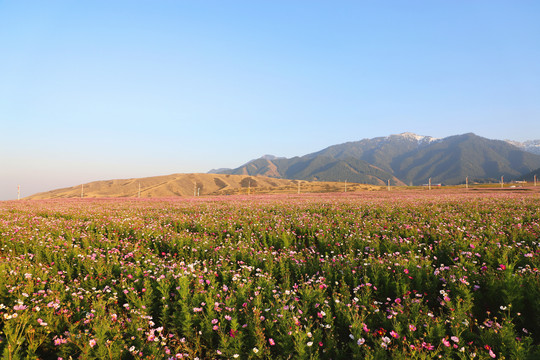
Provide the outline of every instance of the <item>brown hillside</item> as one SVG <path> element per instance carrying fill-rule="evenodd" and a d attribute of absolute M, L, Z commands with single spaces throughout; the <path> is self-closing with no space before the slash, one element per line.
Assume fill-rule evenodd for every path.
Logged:
<path fill-rule="evenodd" d="M 183 197 L 211 195 L 256 194 L 279 193 L 297 193 L 300 182 L 300 192 L 340 192 L 345 190 L 345 184 L 337 182 L 313 182 L 272 178 L 261 176 L 210 174 L 194 173 L 196 174 L 176 174 L 154 177 L 98 181 L 66 188 L 35 194 L 26 198 L 31 200 L 61 198 L 74 198 L 81 197 L 81 191 L 85 198 L 116 197 L 138 197 L 140 184 L 140 197 L 149 198 L 183 196 Z M 370 185 L 347 183 L 347 191 L 378 190 L 382 187 Z"/>

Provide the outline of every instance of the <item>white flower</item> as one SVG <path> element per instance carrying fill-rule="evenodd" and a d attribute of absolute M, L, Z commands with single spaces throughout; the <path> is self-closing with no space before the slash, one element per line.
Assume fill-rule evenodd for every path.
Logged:
<path fill-rule="evenodd" d="M 359 340 L 358 338 L 357 344 L 360 346 L 364 344 L 365 343 L 365 339 L 364 338 L 360 338 Z"/>
<path fill-rule="evenodd" d="M 310 347 L 313 345 L 313 341 L 312 343 L 311 341 L 307 343 L 307 346 Z"/>
<path fill-rule="evenodd" d="M 255 347 L 254 346 L 253 351 L 254 353 L 258 353 L 259 351 L 259 349 Z"/>

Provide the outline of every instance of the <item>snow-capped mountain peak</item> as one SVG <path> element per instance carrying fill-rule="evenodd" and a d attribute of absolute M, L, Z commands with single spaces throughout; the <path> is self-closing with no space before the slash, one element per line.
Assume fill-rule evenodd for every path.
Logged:
<path fill-rule="evenodd" d="M 412 140 L 416 140 L 419 143 L 429 143 L 440 139 L 429 136 L 426 136 L 420 135 L 410 132 L 403 132 L 403 133 L 392 135 L 389 136 L 392 137 L 399 137 Z"/>
<path fill-rule="evenodd" d="M 517 147 L 523 150 L 531 153 L 540 154 L 540 140 L 530 140 L 523 142 L 515 141 L 506 139 L 504 141 Z"/>

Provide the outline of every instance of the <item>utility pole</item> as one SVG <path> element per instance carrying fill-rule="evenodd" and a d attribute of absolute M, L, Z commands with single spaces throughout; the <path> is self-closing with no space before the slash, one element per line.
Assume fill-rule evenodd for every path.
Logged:
<path fill-rule="evenodd" d="M 18 185 L 18 189 L 17 193 L 18 195 L 17 200 L 20 200 L 20 185 Z"/>
<path fill-rule="evenodd" d="M 534 175 L 534 185 L 536 188 L 537 184 L 537 177 L 538 176 Z"/>
<path fill-rule="evenodd" d="M 501 176 L 501 188 L 505 187 L 504 186 L 504 176 Z"/>
<path fill-rule="evenodd" d="M 466 189 L 468 189 L 468 175 L 466 178 Z"/>
<path fill-rule="evenodd" d="M 250 180 L 248 180 L 248 195 L 250 195 Z"/>
<path fill-rule="evenodd" d="M 345 185 L 344 192 L 347 192 L 347 180 L 345 180 Z"/>
<path fill-rule="evenodd" d="M 428 190 L 431 190 L 431 178 L 429 178 L 428 183 Z"/>
<path fill-rule="evenodd" d="M 388 179 L 387 186 L 388 191 L 390 191 L 390 179 Z"/>
<path fill-rule="evenodd" d="M 298 181 L 298 194 L 300 194 L 300 181 Z"/>
<path fill-rule="evenodd" d="M 200 188 L 197 188 L 197 196 L 200 196 Z"/>

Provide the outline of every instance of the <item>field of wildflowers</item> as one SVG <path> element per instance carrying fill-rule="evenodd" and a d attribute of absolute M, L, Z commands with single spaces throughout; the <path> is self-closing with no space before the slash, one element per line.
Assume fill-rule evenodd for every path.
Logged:
<path fill-rule="evenodd" d="M 353 359 L 536 359 L 540 358 L 540 196 L 505 193 L 490 194 L 374 193 L 359 194 L 236 197 L 147 200 L 142 199 L 17 201 L 0 203 L 0 353 L 4 359 L 90 359 Z"/>

